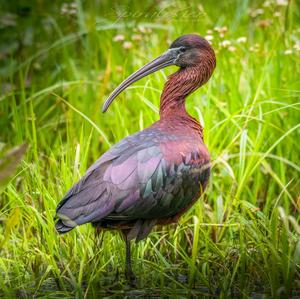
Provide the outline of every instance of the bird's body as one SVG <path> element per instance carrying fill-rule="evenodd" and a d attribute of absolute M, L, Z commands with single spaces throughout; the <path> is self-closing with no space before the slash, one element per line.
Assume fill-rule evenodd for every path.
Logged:
<path fill-rule="evenodd" d="M 57 218 L 56 229 L 61 233 L 66 232 L 81 224 L 90 223 L 97 227 L 113 229 L 120 229 L 125 235 L 127 256 L 126 263 L 131 273 L 129 241 L 133 239 L 140 240 L 146 237 L 155 224 L 165 224 L 176 221 L 199 197 L 205 188 L 209 177 L 210 170 L 209 163 L 210 159 L 208 151 L 203 142 L 203 134 L 201 125 L 186 112 L 184 104 L 186 96 L 203 84 L 208 80 L 215 66 L 215 59 L 213 51 L 205 40 L 195 35 L 188 35 L 180 38 L 175 41 L 168 52 L 147 65 L 132 75 L 119 86 L 107 101 L 104 110 L 120 92 L 132 83 L 144 76 L 162 67 L 173 64 L 179 65 L 181 69 L 169 77 L 161 97 L 160 114 L 160 120 L 142 131 L 123 139 L 104 154 L 90 167 L 80 181 L 73 186 L 57 207 Z"/>
<path fill-rule="evenodd" d="M 171 221 L 196 199 L 200 196 L 201 190 L 205 188 L 209 174 L 209 155 L 199 133 L 187 127 L 170 126 L 170 122 L 165 126 L 166 121 L 156 123 L 146 129 L 124 139 L 115 145 L 90 167 L 84 177 L 75 185 L 70 190 L 58 207 L 58 214 L 67 215 L 75 224 L 60 221 L 61 231 L 68 231 L 76 225 L 90 222 L 99 227 L 112 228 L 134 228 L 130 239 L 138 237 L 138 240 L 146 237 L 154 224 Z"/>

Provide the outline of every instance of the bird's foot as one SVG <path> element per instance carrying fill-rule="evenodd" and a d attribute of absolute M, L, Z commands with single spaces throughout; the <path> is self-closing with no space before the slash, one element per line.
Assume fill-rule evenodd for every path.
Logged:
<path fill-rule="evenodd" d="M 137 280 L 135 275 L 133 271 L 131 270 L 126 270 L 125 273 L 126 280 L 127 280 L 131 287 L 136 287 L 137 285 Z"/>

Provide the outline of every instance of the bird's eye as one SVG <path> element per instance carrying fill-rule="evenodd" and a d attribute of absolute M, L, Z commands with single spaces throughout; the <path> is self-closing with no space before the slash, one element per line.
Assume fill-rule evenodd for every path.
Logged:
<path fill-rule="evenodd" d="M 179 50 L 180 50 L 181 54 L 182 53 L 186 51 L 186 48 L 183 46 L 181 46 Z"/>

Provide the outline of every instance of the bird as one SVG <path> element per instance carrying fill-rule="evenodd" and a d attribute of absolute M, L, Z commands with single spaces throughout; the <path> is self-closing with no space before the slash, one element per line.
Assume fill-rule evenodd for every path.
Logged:
<path fill-rule="evenodd" d="M 213 48 L 206 39 L 197 34 L 187 34 L 179 37 L 173 42 L 167 51 L 129 76 L 112 92 L 103 105 L 102 111 L 105 112 L 116 97 L 130 85 L 148 75 L 169 66 L 176 66 L 180 68 L 167 78 L 160 99 L 159 120 L 143 130 L 132 135 L 126 137 L 114 145 L 93 164 L 88 169 L 81 179 L 69 190 L 57 206 L 55 218 L 55 228 L 61 234 L 67 233 L 79 225 L 90 223 L 97 229 L 119 230 L 125 242 L 125 277 L 130 282 L 134 282 L 136 278 L 132 269 L 131 252 L 131 240 L 138 242 L 146 238 L 156 225 L 167 225 L 171 223 L 177 223 L 179 218 L 193 205 L 204 191 L 207 185 L 211 171 L 210 155 L 203 139 L 203 128 L 200 123 L 187 112 L 185 106 L 185 100 L 189 95 L 209 80 L 216 66 L 216 57 Z"/>

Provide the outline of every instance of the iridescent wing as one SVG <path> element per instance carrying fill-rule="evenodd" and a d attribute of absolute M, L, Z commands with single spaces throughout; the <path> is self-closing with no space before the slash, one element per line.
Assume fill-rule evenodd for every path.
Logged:
<path fill-rule="evenodd" d="M 195 140 L 179 140 L 174 136 L 165 135 L 158 131 L 148 129 L 126 138 L 106 152 L 97 162 L 90 167 L 84 177 L 71 188 L 57 208 L 57 216 L 59 220 L 56 225 L 57 231 L 64 232 L 69 231 L 77 225 L 89 222 L 96 223 L 127 221 L 147 220 L 153 224 L 153 219 L 173 216 L 190 202 L 200 190 L 200 184 L 207 180 L 209 171 L 205 170 L 203 174 L 199 173 L 199 165 L 206 165 L 209 159 L 203 146 L 203 154 L 200 147 L 195 145 Z M 139 230 L 144 229 L 144 235 L 148 232 L 141 222 Z M 173 150 L 176 143 L 176 151 Z"/>

